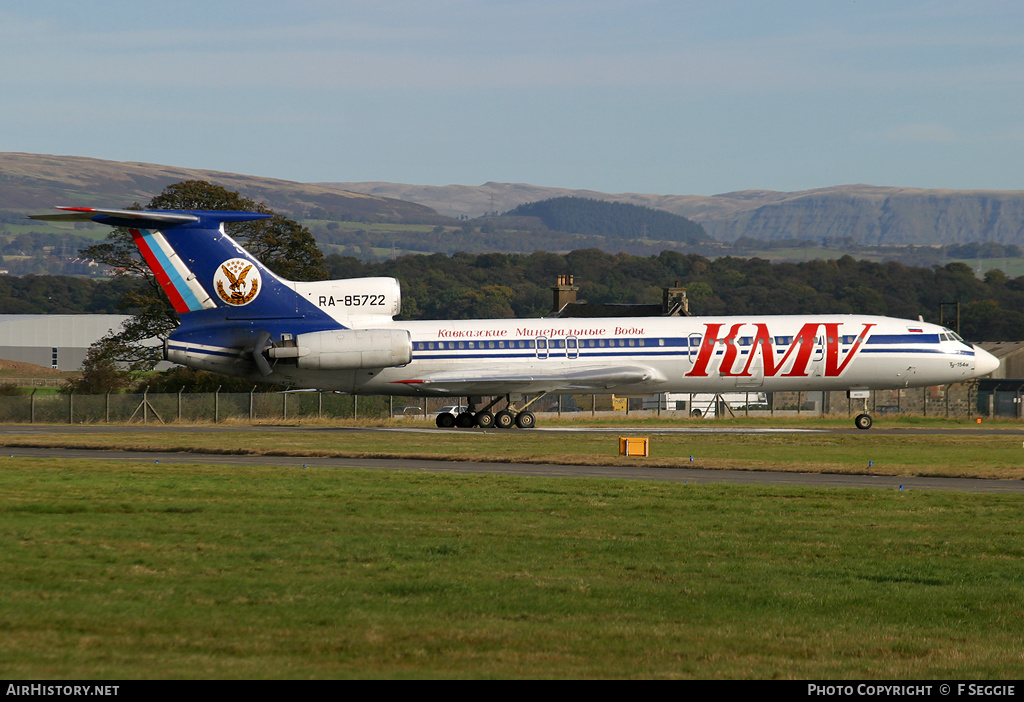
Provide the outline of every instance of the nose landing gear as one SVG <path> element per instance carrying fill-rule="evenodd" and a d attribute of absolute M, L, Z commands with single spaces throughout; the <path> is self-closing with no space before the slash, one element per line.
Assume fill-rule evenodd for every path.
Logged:
<path fill-rule="evenodd" d="M 865 413 L 858 414 L 854 421 L 857 429 L 864 430 L 870 429 L 873 423 L 871 416 Z"/>

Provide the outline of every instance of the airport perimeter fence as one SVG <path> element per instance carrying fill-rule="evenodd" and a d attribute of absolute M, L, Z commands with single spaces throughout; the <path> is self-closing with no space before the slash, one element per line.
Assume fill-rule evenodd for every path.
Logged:
<path fill-rule="evenodd" d="M 356 396 L 323 391 L 224 393 L 109 393 L 104 395 L 44 394 L 26 388 L 23 394 L 0 396 L 0 423 L 101 423 L 250 422 L 317 420 L 430 420 L 440 411 L 457 411 L 466 398 L 414 398 L 398 396 Z M 865 410 L 876 416 L 894 414 L 956 418 L 1021 416 L 1022 402 L 994 402 L 994 395 L 979 394 L 975 383 L 959 383 L 947 386 L 873 392 L 868 400 L 849 400 L 844 392 L 817 393 L 735 393 L 711 406 L 680 393 L 673 396 L 621 397 L 585 394 L 547 396 L 528 408 L 542 418 L 580 419 L 603 417 L 691 419 L 694 409 L 702 409 L 702 417 L 778 417 L 853 416 Z M 506 407 L 503 399 L 491 409 L 495 412 Z"/>
<path fill-rule="evenodd" d="M 330 419 L 387 418 L 390 414 L 388 397 L 359 397 L 328 392 L 236 393 L 159 393 L 88 395 L 73 394 L 41 395 L 32 394 L 0 397 L 0 422 L 21 423 L 144 423 L 255 421 L 324 418 Z"/>

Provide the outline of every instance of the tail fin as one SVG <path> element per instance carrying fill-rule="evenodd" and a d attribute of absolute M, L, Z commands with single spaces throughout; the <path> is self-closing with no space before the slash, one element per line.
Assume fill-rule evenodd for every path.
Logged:
<path fill-rule="evenodd" d="M 392 277 L 309 282 L 292 282 L 278 277 L 224 232 L 224 223 L 262 219 L 271 215 L 250 212 L 181 210 L 142 211 L 83 208 L 58 208 L 66 212 L 32 217 L 48 221 L 92 221 L 111 226 L 128 228 L 139 250 L 181 318 L 181 325 L 165 343 L 165 358 L 183 364 L 233 375 L 277 376 L 268 359 L 290 359 L 294 366 L 311 363 L 295 359 L 309 354 L 320 367 L 364 367 L 330 356 L 357 351 L 365 355 L 379 339 L 363 342 L 338 336 L 336 332 L 353 327 L 387 326 L 401 307 L 400 286 Z M 412 353 L 407 331 L 402 333 L 396 360 L 372 358 L 373 362 L 391 365 L 407 362 Z M 297 345 L 296 339 L 308 339 L 309 348 Z M 359 365 L 372 362 L 360 357 Z"/>
<path fill-rule="evenodd" d="M 218 309 L 220 314 L 209 313 L 201 316 L 237 319 L 280 319 L 305 328 L 376 324 L 399 313 L 401 305 L 400 287 L 394 278 L 376 278 L 307 282 L 292 282 L 278 277 L 224 232 L 224 224 L 264 219 L 272 215 L 250 212 L 190 210 L 106 210 L 90 208 L 59 207 L 61 214 L 39 215 L 30 218 L 47 221 L 92 221 L 111 226 L 128 228 L 139 250 L 185 324 L 192 321 L 189 313 Z"/>
<path fill-rule="evenodd" d="M 223 223 L 249 221 L 271 217 L 267 214 L 229 211 L 159 211 L 105 210 L 90 208 L 62 208 L 66 213 L 31 217 L 38 220 L 55 221 L 92 221 L 111 226 L 128 228 L 141 254 L 179 315 L 226 306 L 238 307 L 251 303 L 269 286 L 285 284 L 240 246 L 224 232 Z"/>

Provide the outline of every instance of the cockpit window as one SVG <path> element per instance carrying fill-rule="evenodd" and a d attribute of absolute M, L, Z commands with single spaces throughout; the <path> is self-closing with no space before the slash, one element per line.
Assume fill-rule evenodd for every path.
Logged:
<path fill-rule="evenodd" d="M 954 340 L 964 344 L 969 345 L 967 343 L 961 336 L 949 329 L 943 329 L 943 331 L 940 335 L 940 340 Z"/>

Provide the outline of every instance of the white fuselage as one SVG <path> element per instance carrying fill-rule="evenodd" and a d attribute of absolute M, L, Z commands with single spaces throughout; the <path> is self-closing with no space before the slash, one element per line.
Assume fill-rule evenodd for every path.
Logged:
<path fill-rule="evenodd" d="M 874 316 L 852 315 L 793 316 L 596 318 L 378 322 L 373 327 L 407 329 L 412 339 L 412 362 L 398 367 L 344 371 L 305 371 L 276 367 L 275 381 L 286 380 L 295 385 L 370 394 L 413 395 L 498 394 L 490 381 L 497 375 L 551 377 L 607 367 L 645 368 L 651 371 L 643 381 L 623 383 L 619 390 L 633 394 L 653 392 L 697 392 L 884 389 L 947 384 L 990 372 L 998 365 L 993 357 L 938 325 Z M 557 388 L 538 380 L 536 387 L 522 386 L 522 391 L 575 391 L 580 387 L 569 381 Z M 604 389 L 613 393 L 618 386 L 609 383 Z M 443 379 L 459 380 L 459 384 L 447 385 Z"/>

